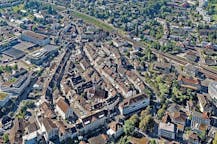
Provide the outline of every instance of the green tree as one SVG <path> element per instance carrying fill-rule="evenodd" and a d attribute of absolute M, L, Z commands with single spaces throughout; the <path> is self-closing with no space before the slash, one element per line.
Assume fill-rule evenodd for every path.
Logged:
<path fill-rule="evenodd" d="M 151 115 L 147 115 L 140 121 L 139 126 L 139 128 L 143 131 L 152 130 L 154 125 L 154 120 Z"/>
<path fill-rule="evenodd" d="M 160 120 L 164 115 L 165 111 L 165 107 L 167 106 L 163 105 L 161 109 L 158 110 L 157 115 Z"/>
<path fill-rule="evenodd" d="M 216 133 L 213 141 L 212 144 L 217 144 L 217 133 Z"/>
<path fill-rule="evenodd" d="M 145 119 L 145 116 L 149 115 L 151 110 L 151 107 L 149 105 L 146 109 L 141 112 L 140 117 L 141 121 L 144 117 Z"/>
<path fill-rule="evenodd" d="M 6 132 L 3 136 L 3 141 L 4 143 L 8 143 L 9 141 L 9 134 L 7 133 Z"/>
<path fill-rule="evenodd" d="M 125 122 L 124 127 L 124 131 L 126 135 L 133 135 L 135 128 L 138 124 L 139 120 L 138 115 L 133 115 L 131 118 L 126 121 Z"/>

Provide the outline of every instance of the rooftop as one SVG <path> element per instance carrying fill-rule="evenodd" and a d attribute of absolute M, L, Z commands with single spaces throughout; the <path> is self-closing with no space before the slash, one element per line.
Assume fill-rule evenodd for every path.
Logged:
<path fill-rule="evenodd" d="M 162 129 L 167 131 L 174 132 L 175 131 L 175 127 L 174 124 L 170 123 L 162 123 L 162 121 L 159 125 L 159 129 Z"/>
<path fill-rule="evenodd" d="M 33 32 L 34 31 L 25 31 L 21 34 L 23 34 L 32 38 L 34 38 L 40 40 L 44 40 L 48 37 L 47 36 Z"/>

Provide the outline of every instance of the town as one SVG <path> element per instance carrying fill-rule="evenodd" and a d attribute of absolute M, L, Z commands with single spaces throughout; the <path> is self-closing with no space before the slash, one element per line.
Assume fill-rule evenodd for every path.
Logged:
<path fill-rule="evenodd" d="M 217 0 L 87 0 L 1 0 L 0 5 L 0 143 L 9 144 L 122 144 L 206 144 L 217 144 L 217 4 Z"/>

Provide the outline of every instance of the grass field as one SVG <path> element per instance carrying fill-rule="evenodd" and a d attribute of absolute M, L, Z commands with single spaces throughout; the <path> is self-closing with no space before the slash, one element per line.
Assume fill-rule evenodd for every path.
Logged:
<path fill-rule="evenodd" d="M 213 70 L 217 70 L 217 66 L 210 66 Z"/>
<path fill-rule="evenodd" d="M 3 92 L 0 92 L 0 100 L 3 100 L 7 95 L 8 97 L 8 94 Z"/>
<path fill-rule="evenodd" d="M 79 12 L 75 11 L 74 10 L 72 14 L 77 17 L 83 19 L 83 20 L 96 26 L 105 30 L 106 31 L 113 31 L 115 28 L 111 26 L 110 25 L 103 22 L 93 17 Z"/>

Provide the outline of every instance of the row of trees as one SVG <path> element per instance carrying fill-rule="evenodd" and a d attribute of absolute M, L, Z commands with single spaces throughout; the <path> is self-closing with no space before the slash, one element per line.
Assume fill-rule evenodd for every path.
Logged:
<path fill-rule="evenodd" d="M 18 70 L 18 66 L 16 63 L 14 66 L 10 66 L 8 65 L 4 66 L 0 66 L 0 74 L 5 73 L 3 72 L 12 73 L 12 70 Z"/>
<path fill-rule="evenodd" d="M 152 132 L 154 127 L 154 125 L 155 123 L 153 118 L 152 117 L 150 112 L 151 108 L 149 107 L 148 107 L 140 113 L 140 116 L 139 116 L 136 114 L 135 114 L 129 118 L 129 119 L 125 121 L 124 130 L 125 134 L 129 136 L 133 136 L 135 132 L 136 127 L 137 128 L 144 132 Z"/>

